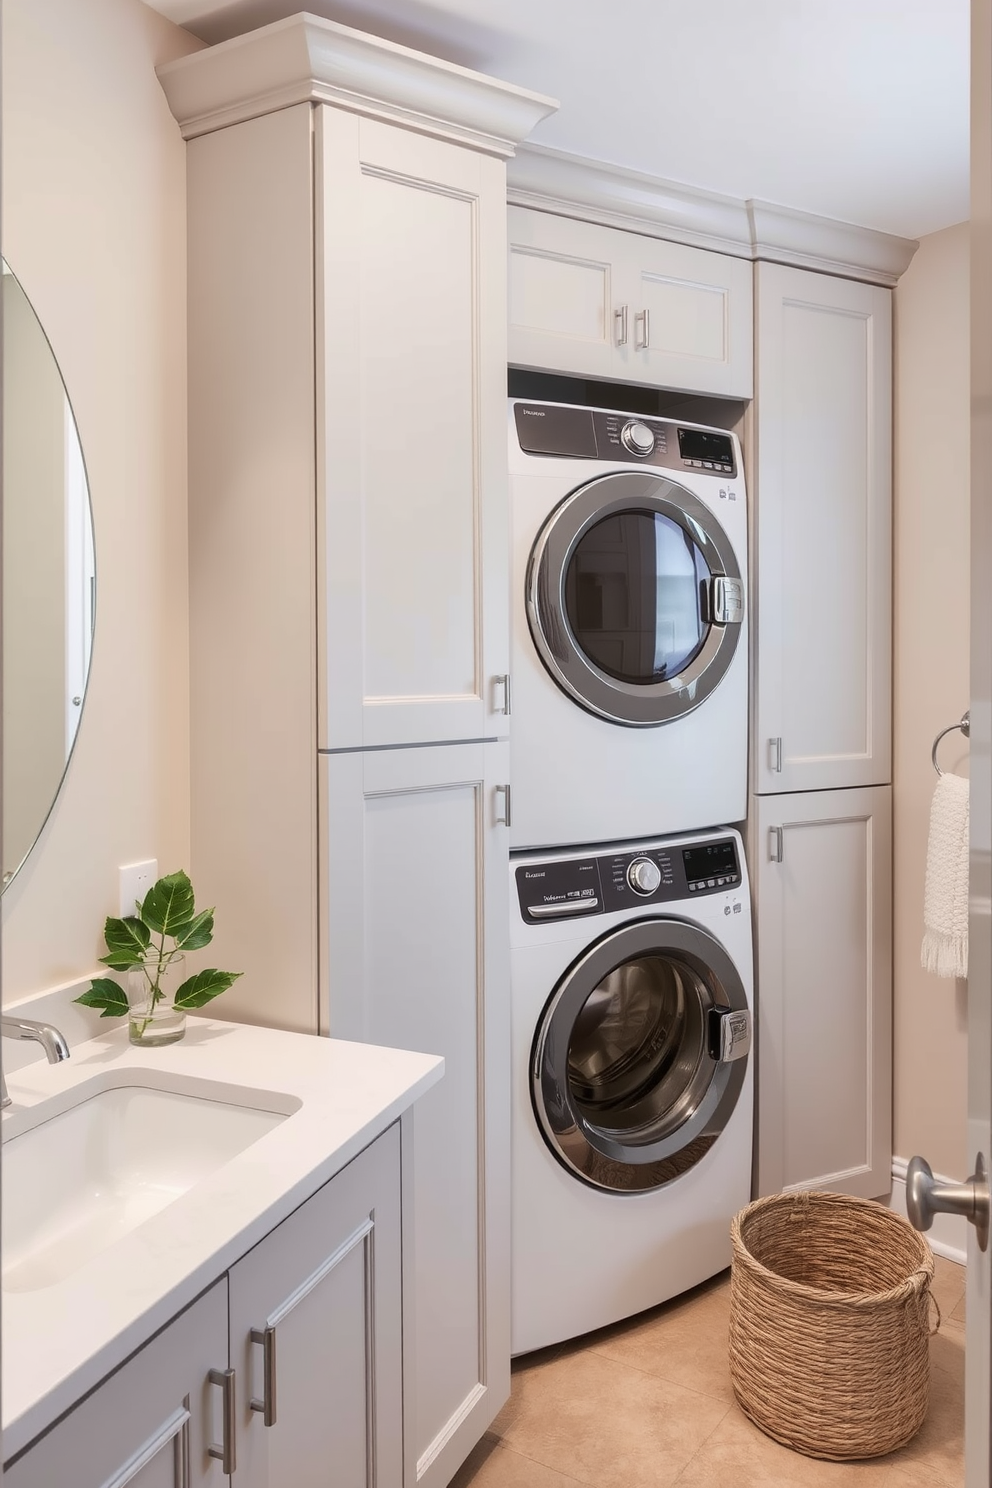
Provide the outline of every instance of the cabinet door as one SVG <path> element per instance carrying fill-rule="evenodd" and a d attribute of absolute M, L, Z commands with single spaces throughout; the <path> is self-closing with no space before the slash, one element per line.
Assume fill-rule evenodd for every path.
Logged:
<path fill-rule="evenodd" d="M 746 398 L 752 393 L 752 265 L 745 260 L 524 208 L 509 208 L 509 360 L 514 365 L 655 384 L 681 390 Z"/>
<path fill-rule="evenodd" d="M 323 1488 L 332 1482 L 340 1488 L 402 1488 L 403 1440 L 399 1125 L 393 1126 L 233 1267 L 229 1275 L 232 1358 L 240 1381 L 237 1479 L 239 1488 Z"/>
<path fill-rule="evenodd" d="M 2 1479 L 7 1488 L 132 1488 L 220 1488 L 229 1482 L 221 1461 L 210 1455 L 210 1448 L 223 1449 L 222 1387 L 209 1382 L 210 1370 L 225 1371 L 228 1359 L 227 1279 L 217 1283 L 4 1470 Z"/>
<path fill-rule="evenodd" d="M 510 363 L 518 366 L 569 372 L 585 376 L 615 377 L 614 346 L 624 338 L 623 303 L 614 284 L 613 256 L 622 235 L 599 226 L 518 207 L 508 208 L 509 247 L 508 278 L 509 315 L 508 351 Z M 628 309 L 627 340 L 631 331 Z"/>
<path fill-rule="evenodd" d="M 625 375 L 637 381 L 698 393 L 751 398 L 753 385 L 752 325 L 752 262 L 673 243 L 619 234 L 623 273 L 616 277 L 630 310 Z"/>
<path fill-rule="evenodd" d="M 503 679 L 508 670 L 507 544 L 508 534 L 505 407 L 505 169 L 502 161 L 367 118 L 321 106 L 316 115 L 318 504 L 320 748 L 344 748 L 497 737 L 506 733 Z"/>
<path fill-rule="evenodd" d="M 445 1077 L 417 1105 L 413 1156 L 415 1275 L 409 1309 L 416 1330 L 410 1372 L 415 1384 L 414 1444 L 418 1478 L 429 1488 L 446 1484 L 509 1395 L 509 1028 L 507 827 L 497 820 L 504 815 L 507 745 L 494 744 L 325 756 L 322 761 L 327 979 L 325 1001 L 330 1034 L 444 1055 Z"/>
<path fill-rule="evenodd" d="M 756 515 L 752 630 L 755 664 L 753 786 L 761 793 L 881 784 L 891 780 L 891 298 L 887 289 L 772 264 L 757 268 L 756 464 L 751 467 L 751 497 Z"/>
<path fill-rule="evenodd" d="M 751 876 L 757 904 L 758 1110 L 758 1193 L 794 1188 L 825 1188 L 871 1198 L 888 1192 L 891 1184 L 891 787 L 756 798 L 751 825 Z"/>

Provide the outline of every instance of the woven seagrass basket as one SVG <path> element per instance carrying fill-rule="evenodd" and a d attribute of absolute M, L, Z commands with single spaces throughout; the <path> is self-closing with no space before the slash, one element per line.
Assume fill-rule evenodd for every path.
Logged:
<path fill-rule="evenodd" d="M 730 1371 L 737 1401 L 747 1416 L 769 1436 L 807 1455 L 834 1460 L 874 1457 L 894 1450 L 911 1439 L 924 1421 L 929 1401 L 930 1303 L 940 1317 L 930 1290 L 935 1264 L 928 1243 L 902 1218 L 878 1204 L 829 1192 L 771 1196 L 752 1203 L 733 1220 L 730 1328 Z"/>

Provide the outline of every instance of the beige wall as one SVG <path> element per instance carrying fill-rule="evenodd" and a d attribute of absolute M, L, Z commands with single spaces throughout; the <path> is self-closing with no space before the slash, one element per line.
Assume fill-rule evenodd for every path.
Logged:
<path fill-rule="evenodd" d="M 3 249 L 50 338 L 75 411 L 92 493 L 96 541 L 97 621 L 89 692 L 65 786 L 39 845 L 3 897 L 3 1001 L 91 971 L 100 952 L 102 920 L 118 908 L 117 865 L 154 855 L 164 872 L 187 864 L 189 847 L 188 704 L 185 461 L 185 148 L 154 74 L 155 64 L 196 49 L 198 42 L 134 0 L 3 0 Z"/>
<path fill-rule="evenodd" d="M 966 1147 L 967 987 L 923 972 L 919 960 L 928 815 L 935 778 L 929 755 L 935 733 L 962 716 L 969 699 L 969 226 L 962 224 L 925 237 L 895 293 L 895 483 L 894 828 L 895 850 L 894 933 L 894 1149 L 901 1158 L 922 1153 L 937 1173 L 962 1179 L 971 1171 Z M 968 744 L 959 733 L 941 742 L 941 767 L 967 773 Z"/>

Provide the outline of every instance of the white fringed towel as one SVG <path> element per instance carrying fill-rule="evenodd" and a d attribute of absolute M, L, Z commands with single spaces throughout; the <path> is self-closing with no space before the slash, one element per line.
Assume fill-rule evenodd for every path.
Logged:
<path fill-rule="evenodd" d="M 968 968 L 969 820 L 969 780 L 946 772 L 938 781 L 931 806 L 924 899 L 924 932 L 921 955 L 922 967 L 942 977 L 966 978 Z"/>

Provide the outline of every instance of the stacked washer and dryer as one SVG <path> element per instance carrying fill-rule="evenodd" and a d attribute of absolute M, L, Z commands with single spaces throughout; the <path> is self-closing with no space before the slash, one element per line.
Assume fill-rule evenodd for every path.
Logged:
<path fill-rule="evenodd" d="M 750 1198 L 753 1095 L 751 913 L 741 835 L 724 824 L 744 819 L 747 781 L 746 497 L 739 443 L 724 430 L 557 403 L 510 400 L 509 432 L 513 562 L 513 682 L 511 869 L 511 980 L 513 1037 L 512 1348 L 515 1355 L 584 1333 L 659 1303 L 699 1283 L 730 1263 L 730 1219 Z"/>

